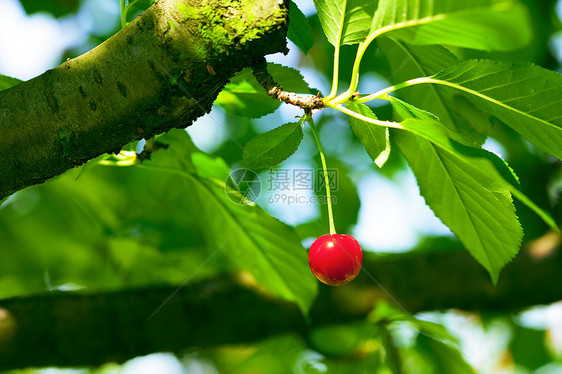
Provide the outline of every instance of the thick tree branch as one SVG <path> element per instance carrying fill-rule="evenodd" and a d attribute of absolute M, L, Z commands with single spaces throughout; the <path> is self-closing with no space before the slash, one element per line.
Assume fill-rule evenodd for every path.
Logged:
<path fill-rule="evenodd" d="M 175 128 L 186 127 L 195 119 L 210 110 L 212 103 L 224 85 L 233 74 L 267 54 L 286 51 L 288 0 L 236 1 L 216 0 L 203 2 L 192 0 L 160 0 L 120 32 L 93 50 L 37 77 L 0 93 L 0 200 L 18 190 L 44 181 L 103 153 L 117 152 L 127 143 Z"/>
<path fill-rule="evenodd" d="M 176 290 L 174 286 L 96 294 L 54 293 L 46 295 L 0 301 L 0 370 L 21 367 L 56 365 L 60 366 L 83 365 L 97 365 L 110 361 L 120 362 L 139 355 L 160 351 L 177 351 L 192 347 L 202 347 L 249 342 L 287 332 L 305 334 L 310 326 L 345 322 L 366 317 L 377 300 L 388 300 L 392 305 L 405 308 L 408 313 L 440 309 L 459 308 L 467 310 L 507 311 L 539 304 L 548 304 L 562 299 L 562 287 L 559 282 L 559 274 L 562 267 L 562 250 L 557 250 L 542 257 L 532 256 L 529 251 L 521 253 L 503 272 L 498 287 L 492 286 L 487 273 L 465 251 L 438 253 L 416 253 L 378 258 L 366 255 L 364 267 L 376 280 L 378 284 L 364 272 L 349 285 L 341 287 L 322 286 L 320 294 L 311 312 L 308 325 L 295 305 L 271 298 L 259 292 L 248 288 L 231 279 L 217 279 L 189 285 L 183 288 L 151 318 L 152 313 Z"/>

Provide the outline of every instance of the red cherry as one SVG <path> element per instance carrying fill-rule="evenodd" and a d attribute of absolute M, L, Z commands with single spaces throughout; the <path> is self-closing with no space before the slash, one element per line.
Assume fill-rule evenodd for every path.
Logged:
<path fill-rule="evenodd" d="M 319 281 L 331 286 L 336 286 L 345 284 L 354 279 L 361 270 L 362 258 L 362 251 L 360 246 L 356 239 L 351 235 L 327 234 L 316 239 L 312 245 L 309 252 L 309 265 L 312 272 Z"/>

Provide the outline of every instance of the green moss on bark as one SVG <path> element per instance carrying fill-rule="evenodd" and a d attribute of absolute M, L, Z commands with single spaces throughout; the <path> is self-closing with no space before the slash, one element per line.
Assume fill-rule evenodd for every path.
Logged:
<path fill-rule="evenodd" d="M 239 50 L 244 48 L 248 42 L 259 38 L 269 33 L 279 27 L 278 20 L 286 18 L 286 9 L 279 6 L 284 2 L 276 0 L 265 0 L 260 2 L 237 0 L 202 0 L 197 5 L 189 6 L 182 2 L 177 3 L 177 10 L 182 16 L 182 21 L 187 23 L 190 31 L 203 40 L 204 48 L 198 51 L 201 56 L 216 55 L 223 55 L 227 56 L 233 53 L 233 50 Z"/>

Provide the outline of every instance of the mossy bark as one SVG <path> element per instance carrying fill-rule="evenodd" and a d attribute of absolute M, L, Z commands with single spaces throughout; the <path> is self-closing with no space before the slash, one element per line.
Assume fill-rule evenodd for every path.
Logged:
<path fill-rule="evenodd" d="M 121 31 L 91 51 L 37 77 L 0 93 L 0 199 L 28 186 L 42 182 L 103 153 L 118 152 L 125 144 L 176 128 L 186 127 L 195 119 L 209 111 L 214 100 L 224 85 L 235 72 L 252 64 L 267 54 L 286 51 L 286 40 L 288 4 L 285 0 L 244 1 L 240 0 L 160 0 Z"/>

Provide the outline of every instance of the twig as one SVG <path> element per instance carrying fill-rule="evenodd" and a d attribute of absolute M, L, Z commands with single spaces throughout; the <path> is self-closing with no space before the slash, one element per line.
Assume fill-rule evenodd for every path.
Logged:
<path fill-rule="evenodd" d="M 279 83 L 275 82 L 267 70 L 267 64 L 265 59 L 261 59 L 259 62 L 252 66 L 253 73 L 258 82 L 266 91 L 269 96 L 287 103 L 301 108 L 308 112 L 318 109 L 324 108 L 324 104 L 319 92 L 317 95 L 301 95 L 283 90 L 283 88 Z"/>

